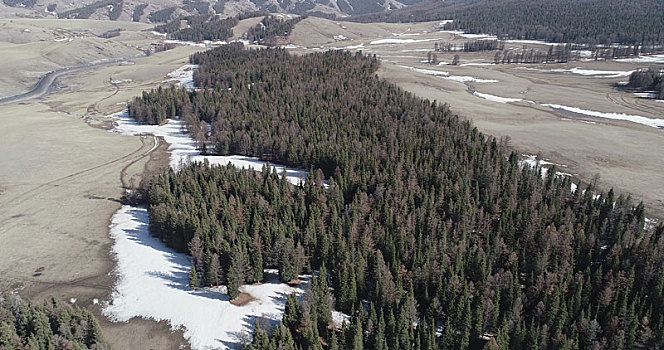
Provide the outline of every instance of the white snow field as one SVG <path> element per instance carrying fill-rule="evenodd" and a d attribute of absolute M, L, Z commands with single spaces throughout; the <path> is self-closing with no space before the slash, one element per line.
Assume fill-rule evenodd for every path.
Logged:
<path fill-rule="evenodd" d="M 201 155 L 196 146 L 196 143 L 186 132 L 184 124 L 180 120 L 174 119 L 167 119 L 166 123 L 162 125 L 156 125 L 142 124 L 137 122 L 128 116 L 128 111 L 126 110 L 115 114 L 111 116 L 115 119 L 115 125 L 112 131 L 127 135 L 134 135 L 149 134 L 163 137 L 165 141 L 169 144 L 170 158 L 170 165 L 174 170 L 178 170 L 184 165 L 194 161 L 201 162 L 207 160 L 212 165 L 227 165 L 230 163 L 239 168 L 245 168 L 260 171 L 268 162 L 260 160 L 257 158 L 238 155 L 225 156 Z M 292 168 L 277 164 L 269 163 L 280 175 L 285 172 L 287 180 L 294 185 L 298 185 L 306 179 L 308 171 L 304 169 Z"/>
<path fill-rule="evenodd" d="M 514 102 L 524 101 L 522 99 L 516 98 L 510 98 L 497 96 L 483 93 L 480 93 L 476 91 L 472 93 L 478 97 L 491 101 L 500 103 L 504 104 Z"/>
<path fill-rule="evenodd" d="M 383 39 L 375 40 L 370 42 L 370 45 L 393 44 L 401 44 L 414 43 L 432 41 L 439 40 L 441 39 L 396 39 L 392 38 L 390 39 Z"/>
<path fill-rule="evenodd" d="M 184 335 L 194 349 L 232 349 L 241 347 L 243 340 L 250 340 L 253 328 L 257 320 L 265 320 L 273 326 L 281 320 L 287 296 L 293 292 L 301 296 L 311 276 L 300 276 L 303 281 L 297 288 L 279 282 L 275 270 L 266 270 L 266 283 L 242 286 L 240 290 L 254 296 L 254 300 L 243 306 L 236 306 L 230 303 L 225 293 L 225 287 L 192 289 L 188 286 L 188 275 L 190 267 L 190 261 L 187 255 L 174 252 L 157 238 L 151 235 L 148 228 L 149 216 L 146 208 L 124 205 L 112 218 L 110 226 L 110 235 L 115 241 L 112 251 L 116 255 L 118 281 L 112 296 L 112 302 L 105 304 L 102 313 L 115 321 L 124 322 L 134 317 L 139 317 L 169 321 L 173 329 L 184 328 Z"/>
<path fill-rule="evenodd" d="M 628 121 L 656 128 L 664 128 L 664 119 L 649 118 L 636 115 L 630 115 L 619 113 L 609 113 L 587 110 L 575 107 L 553 104 L 540 104 L 543 106 L 566 111 L 600 118 Z"/>
<path fill-rule="evenodd" d="M 171 82 L 175 81 L 178 87 L 184 87 L 188 90 L 193 90 L 194 88 L 193 75 L 194 71 L 198 69 L 198 65 L 190 64 L 186 64 L 172 72 L 168 73 L 169 79 L 163 82 Z"/>

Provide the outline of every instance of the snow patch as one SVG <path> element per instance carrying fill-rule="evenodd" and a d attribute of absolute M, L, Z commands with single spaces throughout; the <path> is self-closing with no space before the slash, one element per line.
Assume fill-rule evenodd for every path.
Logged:
<path fill-rule="evenodd" d="M 523 101 L 522 99 L 516 98 L 510 98 L 497 96 L 483 93 L 480 93 L 476 91 L 472 93 L 474 95 L 481 98 L 491 101 L 505 104 L 507 103 Z"/>
<path fill-rule="evenodd" d="M 189 41 L 172 40 L 168 39 L 170 40 L 164 40 L 164 43 L 167 44 L 175 44 L 191 46 L 206 48 L 206 44 L 205 43 L 201 43 Z"/>
<path fill-rule="evenodd" d="M 250 339 L 255 319 L 267 319 L 273 326 L 281 320 L 287 295 L 294 293 L 301 295 L 304 291 L 305 282 L 296 288 L 279 282 L 273 271 L 267 271 L 265 283 L 258 285 L 244 285 L 239 290 L 251 295 L 256 299 L 243 306 L 235 306 L 227 299 L 225 286 L 210 288 L 190 289 L 188 281 L 188 275 L 190 268 L 190 260 L 187 255 L 174 252 L 148 231 L 149 215 L 146 207 L 134 207 L 125 205 L 111 218 L 110 233 L 115 242 L 112 250 L 117 260 L 118 283 L 112 295 L 112 302 L 105 305 L 101 311 L 113 321 L 125 322 L 134 317 L 169 321 L 173 329 L 184 327 L 184 335 L 194 349 L 203 349 L 240 347 L 243 339 Z M 311 276 L 300 276 L 302 280 L 308 281 Z"/>
<path fill-rule="evenodd" d="M 628 121 L 656 128 L 664 128 L 664 119 L 647 118 L 643 116 L 622 114 L 623 113 L 609 113 L 587 110 L 575 107 L 553 104 L 541 104 L 542 106 L 554 109 L 564 110 L 569 112 L 581 114 L 599 118 Z"/>
<path fill-rule="evenodd" d="M 414 43 L 431 41 L 440 40 L 438 39 L 386 39 L 378 39 L 380 40 L 371 41 L 370 43 L 371 45 L 392 44 L 397 44 Z"/>
<path fill-rule="evenodd" d="M 170 79 L 166 80 L 165 82 L 177 81 L 177 86 L 180 87 L 184 86 L 188 90 L 193 90 L 194 88 L 193 75 L 194 71 L 198 69 L 198 65 L 190 64 L 185 64 L 179 68 L 174 71 L 167 74 Z"/>
<path fill-rule="evenodd" d="M 112 84 L 116 84 L 129 83 L 133 81 L 132 79 L 122 79 L 118 80 L 111 80 L 110 83 Z"/>
<path fill-rule="evenodd" d="M 496 83 L 500 82 L 498 80 L 488 79 L 483 79 L 477 78 L 470 76 L 448 76 L 442 78 L 455 81 L 463 83 L 467 82 L 488 83 Z"/>
<path fill-rule="evenodd" d="M 642 56 L 635 58 L 616 59 L 616 61 L 620 62 L 639 63 L 664 63 L 664 54 L 660 54 L 658 55 Z"/>

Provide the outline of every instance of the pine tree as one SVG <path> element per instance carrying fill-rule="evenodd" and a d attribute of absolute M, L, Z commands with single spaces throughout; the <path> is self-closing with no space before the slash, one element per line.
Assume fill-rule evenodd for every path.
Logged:
<path fill-rule="evenodd" d="M 189 276 L 189 282 L 190 288 L 195 288 L 193 289 L 200 287 L 200 282 L 197 271 L 196 270 L 194 266 L 192 265 L 190 269 Z"/>

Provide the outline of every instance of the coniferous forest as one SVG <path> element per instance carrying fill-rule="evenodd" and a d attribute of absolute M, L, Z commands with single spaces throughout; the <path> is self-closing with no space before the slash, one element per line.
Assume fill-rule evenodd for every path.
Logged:
<path fill-rule="evenodd" d="M 286 20 L 270 15 L 263 17 L 260 23 L 255 26 L 250 28 L 247 32 L 247 40 L 251 42 L 272 46 L 276 45 L 279 38 L 286 38 L 291 32 L 296 23 L 308 17 L 306 16 L 299 16 Z"/>
<path fill-rule="evenodd" d="M 292 281 L 301 273 L 318 273 L 301 304 L 289 297 L 282 324 L 270 332 L 257 324 L 251 349 L 403 349 L 528 348 L 551 349 L 651 349 L 664 346 L 664 226 L 645 227 L 645 207 L 613 192 L 602 193 L 591 183 L 570 191 L 571 179 L 520 166 L 517 155 L 504 142 L 479 132 L 471 123 L 452 114 L 446 104 L 422 100 L 376 77 L 377 58 L 338 50 L 293 57 L 282 49 L 244 50 L 241 44 L 230 44 L 191 56 L 191 63 L 201 65 L 193 77 L 199 89 L 192 91 L 171 87 L 149 91 L 129 103 L 130 115 L 141 121 L 158 124 L 168 117 L 181 116 L 204 152 L 265 157 L 286 165 L 310 169 L 305 183 L 295 187 L 266 168 L 262 173 L 196 163 L 177 172 L 169 171 L 154 179 L 148 191 L 151 232 L 176 250 L 192 254 L 191 286 L 227 284 L 230 298 L 237 296 L 239 284 L 263 281 L 263 268 L 278 268 L 282 282 Z M 350 322 L 338 330 L 330 326 L 330 306 L 351 316 Z"/>
<path fill-rule="evenodd" d="M 108 349 L 109 347 L 103 339 L 100 327 L 93 315 L 85 309 L 73 308 L 54 299 L 47 300 L 41 305 L 34 305 L 21 301 L 17 295 L 0 295 L 0 349 Z"/>
<path fill-rule="evenodd" d="M 664 2 L 657 0 L 475 0 L 472 1 L 439 1 L 425 2 L 394 11 L 349 17 L 349 20 L 364 22 L 403 22 L 445 20 L 453 19 L 455 21 L 445 25 L 446 29 L 463 30 L 470 33 L 486 33 L 493 34 L 505 39 L 528 39 L 567 43 L 602 44 L 618 43 L 650 46 L 664 43 L 664 34 L 661 29 L 664 25 Z"/>
<path fill-rule="evenodd" d="M 658 99 L 664 99 L 664 67 L 648 67 L 648 68 L 636 70 L 630 74 L 628 87 L 637 91 L 651 91 L 654 97 Z"/>

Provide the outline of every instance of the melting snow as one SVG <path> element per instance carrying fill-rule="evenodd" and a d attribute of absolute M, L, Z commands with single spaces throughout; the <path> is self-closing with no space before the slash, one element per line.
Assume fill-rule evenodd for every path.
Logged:
<path fill-rule="evenodd" d="M 379 40 L 371 41 L 370 43 L 371 45 L 390 44 L 397 44 L 412 43 L 423 42 L 439 40 L 440 39 L 386 39 L 381 39 Z"/>
<path fill-rule="evenodd" d="M 125 205 L 113 216 L 110 226 L 110 233 L 115 242 L 112 250 L 117 259 L 117 271 L 119 279 L 112 296 L 112 302 L 105 305 L 102 312 L 114 321 L 125 322 L 134 317 L 141 317 L 169 321 L 173 329 L 184 327 L 184 334 L 194 349 L 231 348 L 240 347 L 244 339 L 250 339 L 255 320 L 267 319 L 273 326 L 281 320 L 287 296 L 292 293 L 303 294 L 305 282 L 296 288 L 278 282 L 275 271 L 266 270 L 266 280 L 263 284 L 242 286 L 239 290 L 250 294 L 256 299 L 243 306 L 236 306 L 230 303 L 225 293 L 225 287 L 191 289 L 188 284 L 190 261 L 187 255 L 174 252 L 157 238 L 151 235 L 148 228 L 149 216 L 146 208 Z M 309 281 L 310 276 L 302 276 L 301 279 Z"/>
<path fill-rule="evenodd" d="M 481 93 L 480 93 L 476 91 L 472 94 L 481 98 L 491 101 L 506 104 L 506 103 L 523 101 L 522 99 L 516 98 L 511 98 L 501 97 L 493 95 Z"/>
<path fill-rule="evenodd" d="M 194 71 L 198 69 L 198 65 L 190 64 L 186 64 L 172 72 L 171 72 L 166 75 L 172 79 L 165 80 L 167 81 L 165 82 L 176 81 L 178 86 L 183 86 L 189 90 L 193 90 L 194 88 L 193 75 Z"/>
<path fill-rule="evenodd" d="M 499 82 L 498 80 L 488 79 L 483 79 L 477 78 L 470 76 L 448 76 L 442 78 L 446 79 L 464 83 L 467 82 L 488 83 L 495 83 Z"/>
<path fill-rule="evenodd" d="M 621 62 L 638 63 L 664 63 L 664 54 L 658 54 L 660 55 L 641 56 L 637 58 L 616 59 L 618 60 L 615 60 Z"/>
<path fill-rule="evenodd" d="M 620 113 L 609 113 L 587 110 L 575 107 L 553 104 L 542 104 L 542 106 L 549 107 L 553 109 L 557 109 L 564 110 L 569 112 L 581 114 L 595 117 L 608 119 L 628 121 L 652 127 L 659 128 L 664 128 L 664 119 L 647 118 L 642 116 L 622 114 Z"/>

